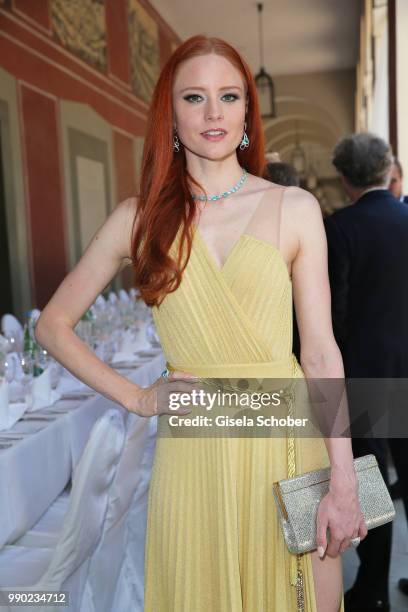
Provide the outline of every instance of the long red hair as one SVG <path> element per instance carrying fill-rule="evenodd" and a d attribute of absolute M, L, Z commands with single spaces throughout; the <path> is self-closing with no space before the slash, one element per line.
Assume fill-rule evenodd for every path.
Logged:
<path fill-rule="evenodd" d="M 167 293 L 175 291 L 181 283 L 182 275 L 190 256 L 192 241 L 192 226 L 196 205 L 189 190 L 189 181 L 195 182 L 187 171 L 185 154 L 182 145 L 178 153 L 173 153 L 173 113 L 172 92 L 175 75 L 181 63 L 193 57 L 213 53 L 225 57 L 242 75 L 247 88 L 248 104 L 246 118 L 249 147 L 243 150 L 237 149 L 238 162 L 251 174 L 262 177 L 265 164 L 264 141 L 262 124 L 254 79 L 249 66 L 232 46 L 221 39 L 198 35 L 188 39 L 175 50 L 162 70 L 154 91 L 148 117 L 141 172 L 140 189 L 132 239 L 132 257 L 134 269 L 134 282 L 147 306 L 160 305 Z M 182 228 L 176 262 L 169 256 L 168 252 L 180 228 Z M 185 243 L 187 248 L 184 264 L 182 260 Z"/>

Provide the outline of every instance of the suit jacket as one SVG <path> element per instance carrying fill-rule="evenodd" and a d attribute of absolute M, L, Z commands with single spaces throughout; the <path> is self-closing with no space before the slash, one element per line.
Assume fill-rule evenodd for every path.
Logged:
<path fill-rule="evenodd" d="M 408 207 L 398 200 L 387 190 L 378 189 L 365 194 L 356 203 L 338 211 L 324 221 L 328 242 L 329 270 L 332 298 L 332 313 L 334 334 L 343 356 L 346 377 L 408 377 Z"/>
<path fill-rule="evenodd" d="M 403 196 L 403 203 L 408 204 L 408 196 Z"/>

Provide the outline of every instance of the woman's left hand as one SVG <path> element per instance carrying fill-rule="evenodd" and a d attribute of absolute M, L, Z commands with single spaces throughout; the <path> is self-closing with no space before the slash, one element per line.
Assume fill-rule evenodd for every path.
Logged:
<path fill-rule="evenodd" d="M 329 492 L 320 502 L 317 515 L 317 537 L 318 555 L 322 558 L 326 552 L 330 557 L 336 557 L 344 552 L 350 545 L 350 540 L 359 537 L 361 541 L 367 536 L 367 529 L 364 517 L 361 511 L 358 495 L 358 483 L 355 473 L 348 474 L 343 471 L 332 468 Z M 329 542 L 327 538 L 327 527 L 329 531 Z"/>

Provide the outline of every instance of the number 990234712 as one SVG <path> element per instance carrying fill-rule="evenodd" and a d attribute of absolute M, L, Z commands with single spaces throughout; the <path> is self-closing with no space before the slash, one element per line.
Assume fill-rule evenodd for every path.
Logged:
<path fill-rule="evenodd" d="M 69 606 L 69 591 L 43 591 L 21 590 L 10 590 L 0 589 L 0 605 L 17 606 L 27 604 L 35 606 L 37 605 L 41 606 L 48 605 L 52 606 L 56 604 L 63 606 Z"/>

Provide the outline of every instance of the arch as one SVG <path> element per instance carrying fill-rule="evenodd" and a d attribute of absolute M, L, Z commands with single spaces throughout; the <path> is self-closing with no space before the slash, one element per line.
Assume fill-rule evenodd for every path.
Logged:
<path fill-rule="evenodd" d="M 335 132 L 337 137 L 341 135 L 343 131 L 334 116 L 324 107 L 303 97 L 289 96 L 279 96 L 276 98 L 277 118 L 266 120 L 264 124 L 265 131 L 267 131 L 274 125 L 287 116 L 297 115 L 307 118 L 314 118 L 319 122 L 328 126 Z"/>

